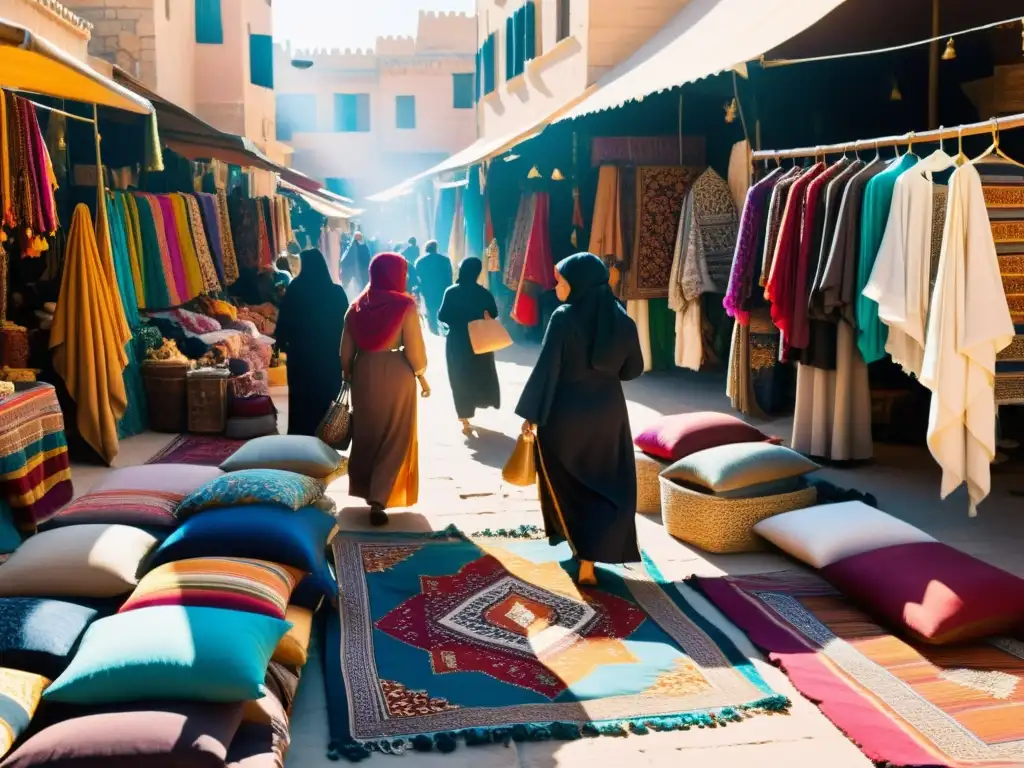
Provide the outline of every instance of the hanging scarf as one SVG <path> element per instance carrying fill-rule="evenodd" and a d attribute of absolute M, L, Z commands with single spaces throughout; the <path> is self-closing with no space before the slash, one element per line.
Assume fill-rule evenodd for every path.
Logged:
<path fill-rule="evenodd" d="M 358 348 L 365 352 L 383 351 L 390 345 L 401 327 L 408 310 L 415 306 L 413 299 L 405 293 L 408 265 L 404 257 L 395 253 L 380 253 L 372 259 L 369 266 L 369 284 L 353 303 L 346 318 L 346 330 L 351 332 Z"/>
<path fill-rule="evenodd" d="M 554 270 L 549 231 L 549 213 L 550 201 L 548 193 L 537 193 L 533 223 L 527 244 L 523 268 L 511 314 L 512 318 L 521 325 L 533 327 L 539 324 L 540 318 L 538 297 L 541 292 L 554 289 Z"/>
<path fill-rule="evenodd" d="M 11 147 L 9 141 L 9 119 L 10 95 L 5 92 L 0 92 L 0 219 L 0 223 L 9 226 L 13 226 L 13 187 L 12 178 Z"/>
<path fill-rule="evenodd" d="M 224 279 L 224 284 L 228 287 L 239 279 L 239 271 L 237 257 L 233 238 L 227 196 L 225 191 L 219 191 L 216 196 L 219 224 L 222 242 Z"/>
<path fill-rule="evenodd" d="M 115 197 L 120 207 L 126 226 L 128 251 L 137 304 L 140 307 L 145 307 L 145 284 L 142 266 L 143 249 L 138 214 L 134 199 L 131 195 L 123 193 L 117 193 Z"/>
<path fill-rule="evenodd" d="M 160 208 L 164 231 L 164 235 L 167 246 L 168 261 L 170 265 L 178 303 L 182 303 L 190 299 L 189 288 L 189 282 L 187 277 L 179 238 L 174 205 L 171 198 L 165 195 L 153 195 L 156 205 Z"/>
<path fill-rule="evenodd" d="M 208 242 L 213 258 L 218 280 L 223 287 L 225 283 L 223 248 L 224 244 L 221 231 L 216 195 L 197 193 L 197 197 Z"/>
<path fill-rule="evenodd" d="M 205 291 L 214 293 L 220 292 L 221 288 L 205 231 L 198 201 L 194 195 L 185 195 L 184 200 L 186 207 Z"/>
<path fill-rule="evenodd" d="M 163 208 L 156 195 L 146 194 L 139 197 L 140 201 L 144 201 L 149 211 L 154 227 L 153 235 L 156 240 L 157 248 L 155 252 L 159 255 L 159 270 L 163 277 L 166 295 L 166 304 L 148 303 L 150 307 L 175 306 L 185 301 L 178 293 L 178 286 L 174 269 Z M 145 284 L 149 284 L 148 277 Z"/>
<path fill-rule="evenodd" d="M 188 289 L 187 300 L 194 298 L 204 292 L 204 283 L 189 222 L 184 196 L 180 194 L 171 194 L 170 199 L 174 214 L 175 227 Z"/>

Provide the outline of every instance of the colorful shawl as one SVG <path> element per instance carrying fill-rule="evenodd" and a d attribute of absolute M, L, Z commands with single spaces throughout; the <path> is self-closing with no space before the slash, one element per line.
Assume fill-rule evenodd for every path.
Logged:
<path fill-rule="evenodd" d="M 533 226 L 537 201 L 536 194 L 524 194 L 521 198 L 512 232 L 508 242 L 504 278 L 505 286 L 511 290 L 518 291 L 526 257 L 526 252 Z"/>
<path fill-rule="evenodd" d="M 173 277 L 178 303 L 182 303 L 190 298 L 188 276 L 186 272 L 178 230 L 175 208 L 172 197 L 164 195 L 153 195 L 154 199 L 161 212 L 165 237 L 167 245 L 167 256 Z"/>
<path fill-rule="evenodd" d="M 191 230 L 186 206 L 183 195 L 173 193 L 170 197 L 174 213 L 175 228 L 176 232 L 188 289 L 186 300 L 190 300 L 201 294 L 204 290 L 203 278 Z"/>
<path fill-rule="evenodd" d="M 168 307 L 178 304 L 173 278 L 170 272 L 169 263 L 165 255 L 166 245 L 161 213 L 153 195 L 137 194 L 131 197 L 139 225 L 139 236 L 142 247 L 141 254 L 150 254 L 141 261 L 142 277 L 145 293 L 145 307 L 152 309 Z"/>
<path fill-rule="evenodd" d="M 238 260 L 236 253 L 232 230 L 227 197 L 225 191 L 219 191 L 216 197 L 216 205 L 222 244 L 224 280 L 224 285 L 229 286 L 236 282 L 239 276 Z"/>
<path fill-rule="evenodd" d="M 549 229 L 549 215 L 550 199 L 548 193 L 536 193 L 535 198 L 535 208 L 532 227 L 527 244 L 524 262 L 511 314 L 512 319 L 523 325 L 532 327 L 538 325 L 540 321 L 538 297 L 540 293 L 554 288 L 554 268 Z"/>
<path fill-rule="evenodd" d="M 198 202 L 208 244 L 213 260 L 218 280 L 222 286 L 225 282 L 224 265 L 224 248 L 217 205 L 217 197 L 211 194 L 197 193 L 195 197 Z"/>
<path fill-rule="evenodd" d="M 185 195 L 184 197 L 196 252 L 203 281 L 206 292 L 220 292 L 221 287 L 205 230 L 198 201 L 194 195 Z"/>
<path fill-rule="evenodd" d="M 115 193 L 115 202 L 121 207 L 121 214 L 125 224 L 130 264 L 137 306 L 145 308 L 145 286 L 143 268 L 144 249 L 140 229 L 138 211 L 134 197 L 123 193 Z"/>

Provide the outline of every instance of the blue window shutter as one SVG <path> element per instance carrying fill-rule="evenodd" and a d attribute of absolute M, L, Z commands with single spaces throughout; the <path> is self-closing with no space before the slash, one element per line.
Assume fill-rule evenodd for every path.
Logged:
<path fill-rule="evenodd" d="M 252 84 L 270 89 L 274 88 L 273 67 L 273 44 L 271 35 L 249 34 L 250 58 L 250 80 Z"/>
<path fill-rule="evenodd" d="M 532 0 L 528 0 L 523 9 L 523 59 L 524 63 L 536 57 L 536 3 Z"/>
<path fill-rule="evenodd" d="M 200 44 L 224 44 L 221 6 L 221 0 L 195 0 L 195 41 Z"/>
<path fill-rule="evenodd" d="M 496 86 L 496 35 L 492 33 L 485 44 L 484 67 L 485 80 L 484 85 L 484 93 L 488 94 L 494 91 Z"/>
<path fill-rule="evenodd" d="M 506 81 L 510 80 L 517 74 L 516 67 L 516 52 L 515 13 L 506 19 L 505 44 L 505 73 Z"/>

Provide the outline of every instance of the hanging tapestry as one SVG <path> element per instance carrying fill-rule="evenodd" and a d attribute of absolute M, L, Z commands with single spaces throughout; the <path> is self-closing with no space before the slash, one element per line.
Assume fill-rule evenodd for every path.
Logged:
<path fill-rule="evenodd" d="M 511 235 L 508 242 L 504 278 L 504 285 L 512 291 L 518 291 L 520 279 L 525 264 L 527 247 L 532 229 L 536 206 L 536 194 L 526 194 L 521 197 L 517 214 Z"/>
<path fill-rule="evenodd" d="M 636 216 L 633 254 L 625 277 L 623 297 L 628 300 L 637 299 L 664 298 L 668 297 L 670 277 L 682 204 L 690 187 L 701 171 L 691 167 L 669 166 L 651 166 L 637 168 Z"/>
<path fill-rule="evenodd" d="M 755 713 L 786 710 L 789 700 L 771 690 L 749 660 L 648 563 L 625 566 L 599 566 L 600 586 L 578 588 L 564 564 L 571 561 L 570 547 L 526 538 L 468 538 L 453 530 L 430 534 L 338 534 L 332 543 L 339 584 L 338 614 L 328 616 L 326 675 L 332 756 L 358 760 L 372 751 L 438 750 L 449 753 L 462 739 L 468 746 L 522 740 L 560 739 L 740 723 Z"/>

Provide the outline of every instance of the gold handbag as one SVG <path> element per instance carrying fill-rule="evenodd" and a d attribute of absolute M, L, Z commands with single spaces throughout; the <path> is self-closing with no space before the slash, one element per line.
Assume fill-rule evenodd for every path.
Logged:
<path fill-rule="evenodd" d="M 537 477 L 537 472 L 535 452 L 535 443 L 536 437 L 532 431 L 523 431 L 518 438 L 512 453 L 502 471 L 502 477 L 504 481 L 512 485 L 523 487 L 535 485 Z"/>
<path fill-rule="evenodd" d="M 479 355 L 499 351 L 512 345 L 512 339 L 507 331 L 497 319 L 491 317 L 486 311 L 484 318 L 472 321 L 468 324 L 468 328 L 471 345 L 475 354 Z"/>

